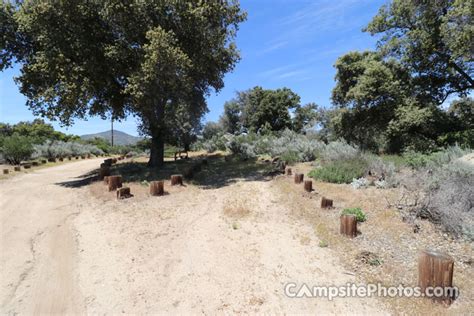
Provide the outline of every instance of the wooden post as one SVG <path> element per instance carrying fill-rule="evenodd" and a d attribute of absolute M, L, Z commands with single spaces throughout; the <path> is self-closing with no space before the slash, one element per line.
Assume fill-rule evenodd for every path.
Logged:
<path fill-rule="evenodd" d="M 340 220 L 340 233 L 349 237 L 352 238 L 356 237 L 357 233 L 357 223 L 356 216 L 351 214 L 349 215 L 341 215 Z"/>
<path fill-rule="evenodd" d="M 305 191 L 310 192 L 312 191 L 312 180 L 305 180 L 304 183 L 304 187 Z"/>
<path fill-rule="evenodd" d="M 164 195 L 164 182 L 162 181 L 152 181 L 150 184 L 150 195 L 155 196 L 160 196 Z"/>
<path fill-rule="evenodd" d="M 419 280 L 418 284 L 424 294 L 427 287 L 437 288 L 438 287 L 445 289 L 452 288 L 453 282 L 453 277 L 454 261 L 452 257 L 444 253 L 431 250 L 425 250 L 420 252 L 418 260 L 418 274 Z M 457 293 L 453 292 L 451 293 L 443 293 L 444 295 L 438 297 L 432 297 L 433 300 L 439 302 L 450 305 L 455 298 Z M 437 293 L 432 291 L 432 293 L 436 294 Z"/>
<path fill-rule="evenodd" d="M 31 164 L 25 164 L 23 165 L 24 169 L 30 169 L 31 168 Z"/>
<path fill-rule="evenodd" d="M 3 174 L 9 174 L 9 169 L 3 169 Z"/>
<path fill-rule="evenodd" d="M 32 162 L 32 166 L 39 166 L 39 163 L 37 161 L 33 161 L 35 162 Z"/>
<path fill-rule="evenodd" d="M 108 166 L 111 166 L 112 164 L 112 160 L 110 157 L 109 159 L 105 159 L 103 163 L 104 164 Z"/>
<path fill-rule="evenodd" d="M 21 166 L 14 166 L 14 171 L 21 171 Z"/>
<path fill-rule="evenodd" d="M 177 175 L 171 175 L 171 184 L 172 186 L 177 185 L 183 185 L 182 177 L 183 176 L 179 174 Z"/>
<path fill-rule="evenodd" d="M 325 198 L 326 197 L 322 197 L 321 202 L 321 208 L 332 208 L 333 206 L 333 200 Z"/>
<path fill-rule="evenodd" d="M 109 176 L 108 179 L 108 187 L 109 191 L 113 191 L 117 189 L 122 187 L 122 176 Z"/>
<path fill-rule="evenodd" d="M 70 162 L 72 159 L 72 158 L 73 157 L 69 156 L 67 157 Z"/>
<path fill-rule="evenodd" d="M 56 161 L 56 159 L 54 158 L 50 158 L 49 157 L 48 162 L 52 162 L 55 163 Z"/>
<path fill-rule="evenodd" d="M 59 159 L 60 162 L 63 162 L 64 160 L 63 156 L 62 158 L 61 156 Z"/>
<path fill-rule="evenodd" d="M 47 162 L 47 160 L 43 160 L 45 159 L 41 160 L 41 164 L 46 164 Z"/>
<path fill-rule="evenodd" d="M 116 192 L 117 198 L 118 199 L 123 199 L 132 197 L 129 187 L 121 187 L 123 188 L 118 188 Z"/>
<path fill-rule="evenodd" d="M 101 165 L 101 169 L 100 167 L 98 177 L 99 180 L 103 180 L 105 176 L 110 176 L 110 168 L 107 166 L 102 167 Z"/>
<path fill-rule="evenodd" d="M 79 158 L 79 156 L 76 156 L 75 159 L 78 160 Z"/>
<path fill-rule="evenodd" d="M 291 176 L 292 174 L 292 168 L 288 167 L 287 167 L 285 171 L 286 175 Z"/>
<path fill-rule="evenodd" d="M 298 184 L 303 182 L 304 178 L 304 174 L 295 173 L 294 180 L 295 183 Z"/>

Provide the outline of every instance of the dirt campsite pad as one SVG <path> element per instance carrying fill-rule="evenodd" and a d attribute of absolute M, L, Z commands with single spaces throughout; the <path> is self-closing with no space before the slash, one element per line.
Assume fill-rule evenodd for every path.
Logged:
<path fill-rule="evenodd" d="M 136 201 L 132 199 L 120 201 L 111 199 L 105 203 L 98 198 L 88 198 L 91 188 L 80 176 L 94 170 L 100 161 L 96 159 L 41 170 L 1 182 L 1 216 L 2 230 L 1 283 L 2 313 L 123 313 L 190 312 L 196 313 L 235 312 L 280 312 L 365 313 L 384 312 L 374 299 L 328 301 L 324 299 L 295 299 L 284 296 L 284 285 L 288 282 L 310 282 L 323 285 L 353 282 L 353 276 L 346 274 L 330 250 L 317 247 L 318 241 L 311 227 L 300 222 L 290 215 L 288 210 L 274 202 L 272 195 L 274 185 L 270 182 L 237 182 L 228 186 L 204 190 L 196 187 L 178 188 L 173 194 Z"/>
<path fill-rule="evenodd" d="M 235 178 L 229 182 L 211 186 L 188 184 L 171 187 L 169 181 L 165 181 L 165 196 L 149 196 L 146 185 L 130 183 L 134 198 L 117 200 L 114 192 L 108 192 L 103 182 L 93 182 L 93 172 L 100 163 L 100 158 L 35 171 L 0 182 L 1 202 L 1 313 L 73 314 L 160 313 L 306 313 L 339 314 L 387 314 L 391 311 L 387 304 L 376 298 L 337 298 L 331 301 L 324 298 L 290 298 L 285 295 L 284 286 L 290 282 L 312 286 L 343 285 L 362 282 L 332 247 L 324 247 L 320 227 L 310 218 L 301 215 L 306 212 L 316 212 L 318 191 L 311 194 L 293 184 L 292 178 L 282 176 L 262 178 Z"/>

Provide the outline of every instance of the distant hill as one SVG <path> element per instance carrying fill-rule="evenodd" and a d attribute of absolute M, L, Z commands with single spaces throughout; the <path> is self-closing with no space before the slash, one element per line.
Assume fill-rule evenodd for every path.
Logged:
<path fill-rule="evenodd" d="M 130 135 L 124 132 L 116 130 L 114 130 L 114 145 L 133 145 L 137 143 L 138 141 L 142 139 L 142 138 Z M 82 138 L 81 139 L 85 140 L 92 139 L 96 137 L 103 138 L 109 141 L 110 143 L 111 139 L 111 130 L 103 132 L 94 134 L 88 134 L 80 136 Z"/>

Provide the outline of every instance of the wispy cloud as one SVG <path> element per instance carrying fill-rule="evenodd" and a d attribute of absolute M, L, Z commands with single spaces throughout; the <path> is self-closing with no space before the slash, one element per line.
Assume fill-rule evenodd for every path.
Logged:
<path fill-rule="evenodd" d="M 273 51 L 288 45 L 293 45 L 299 42 L 313 41 L 319 37 L 324 37 L 329 32 L 336 32 L 348 31 L 354 29 L 360 29 L 362 21 L 366 20 L 363 14 L 358 16 L 355 12 L 370 3 L 371 0 L 340 0 L 336 1 L 330 0 L 322 0 L 320 1 L 314 1 L 309 3 L 300 9 L 276 22 L 275 29 L 282 29 L 279 35 L 267 43 L 268 49 L 261 50 L 260 55 Z"/>

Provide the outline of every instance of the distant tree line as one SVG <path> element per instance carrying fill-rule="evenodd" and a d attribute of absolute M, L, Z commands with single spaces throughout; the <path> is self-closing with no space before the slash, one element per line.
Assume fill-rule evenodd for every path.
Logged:
<path fill-rule="evenodd" d="M 207 123 L 203 131 L 203 138 L 209 138 L 211 134 L 220 131 L 229 133 L 278 131 L 286 128 L 301 132 L 310 127 L 317 132 L 322 140 L 327 141 L 343 138 L 348 142 L 366 150 L 377 152 L 398 153 L 409 150 L 428 152 L 456 143 L 465 146 L 474 147 L 474 102 L 470 95 L 474 87 L 474 38 L 472 1 L 417 1 L 395 0 L 383 7 L 366 28 L 366 32 L 380 36 L 376 51 L 349 52 L 336 60 L 336 85 L 332 92 L 332 107 L 328 109 L 319 108 L 315 103 L 300 106 L 300 96 L 288 89 L 266 90 L 259 87 L 237 93 L 236 98 L 225 103 L 224 112 L 218 123 Z M 445 104 L 449 98 L 454 99 L 450 105 Z"/>

